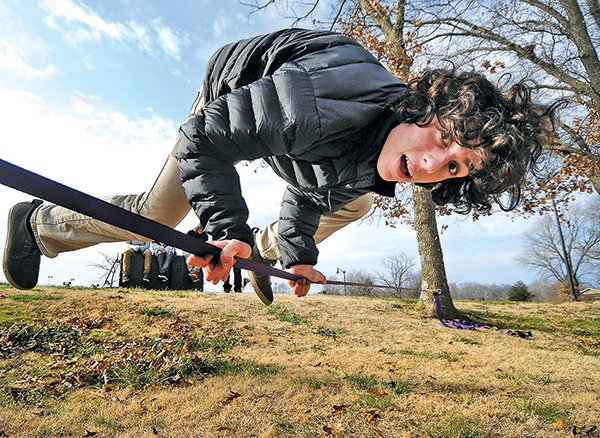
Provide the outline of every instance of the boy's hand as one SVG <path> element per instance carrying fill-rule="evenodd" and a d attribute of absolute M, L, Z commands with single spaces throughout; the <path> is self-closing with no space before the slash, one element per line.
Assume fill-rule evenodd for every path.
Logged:
<path fill-rule="evenodd" d="M 204 268 L 205 272 L 205 280 L 216 284 L 220 281 L 225 281 L 229 275 L 230 270 L 235 261 L 234 257 L 248 258 L 251 253 L 251 247 L 247 243 L 234 239 L 230 240 L 214 241 L 208 243 L 221 248 L 222 250 L 219 257 L 220 263 L 217 264 L 211 263 L 214 257 L 211 253 L 201 257 L 192 254 L 187 258 L 187 263 L 192 266 L 196 266 Z"/>
<path fill-rule="evenodd" d="M 294 274 L 302 276 L 303 278 L 296 281 L 288 281 L 288 283 L 292 289 L 292 291 L 296 296 L 301 297 L 307 295 L 311 283 L 318 283 L 325 284 L 327 278 L 322 273 L 314 269 L 313 265 L 294 265 L 289 268 L 289 271 Z"/>

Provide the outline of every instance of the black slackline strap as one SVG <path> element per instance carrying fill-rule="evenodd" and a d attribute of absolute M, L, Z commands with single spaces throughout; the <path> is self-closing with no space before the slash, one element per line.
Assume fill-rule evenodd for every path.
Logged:
<path fill-rule="evenodd" d="M 212 254 L 218 257 L 222 249 L 215 246 L 112 204 L 15 165 L 0 158 L 0 183 L 17 190 L 24 192 L 117 227 L 175 247 L 187 252 L 201 256 L 208 254 Z M 236 257 L 235 267 L 289 280 L 297 280 L 304 277 L 250 260 Z M 377 285 L 371 285 L 331 280 L 326 284 L 337 285 L 366 286 L 384 288 L 395 288 L 391 286 Z"/>
<path fill-rule="evenodd" d="M 123 229 L 172 246 L 197 255 L 214 254 L 217 258 L 222 249 L 159 223 L 87 194 L 0 159 L 0 183 L 12 188 L 46 200 L 53 203 Z M 249 260 L 236 257 L 236 267 L 245 269 L 290 280 L 298 280 L 300 276 Z"/>

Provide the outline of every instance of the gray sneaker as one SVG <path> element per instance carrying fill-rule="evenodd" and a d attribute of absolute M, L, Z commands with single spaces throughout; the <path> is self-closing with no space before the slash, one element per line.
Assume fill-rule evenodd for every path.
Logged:
<path fill-rule="evenodd" d="M 37 285 L 41 258 L 41 252 L 35 240 L 29 221 L 34 210 L 42 204 L 43 202 L 37 198 L 30 202 L 22 202 L 14 205 L 9 211 L 7 227 L 7 234 L 3 258 L 3 271 L 6 278 L 12 286 L 18 289 L 25 290 L 31 289 Z"/>
<path fill-rule="evenodd" d="M 274 300 L 270 276 L 252 271 L 248 271 L 248 275 L 251 284 L 256 294 L 265 305 L 270 305 Z M 264 259 L 260 254 L 255 243 L 252 249 L 250 260 L 267 265 L 274 266 L 276 261 Z"/>

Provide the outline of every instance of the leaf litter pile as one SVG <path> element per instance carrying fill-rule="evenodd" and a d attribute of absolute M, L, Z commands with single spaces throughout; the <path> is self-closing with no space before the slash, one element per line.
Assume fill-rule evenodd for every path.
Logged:
<path fill-rule="evenodd" d="M 303 299 L 278 294 L 274 305 L 265 308 L 253 294 L 221 294 L 113 289 L 88 290 L 42 287 L 25 293 L 9 288 L 0 289 L 0 436 L 205 436 L 308 437 L 323 436 L 446 437 L 599 436 L 600 408 L 600 303 L 522 304 L 456 303 L 468 317 L 498 328 L 533 330 L 534 337 L 526 340 L 488 331 L 454 330 L 440 327 L 437 321 L 423 317 L 415 302 L 406 300 L 313 295 Z"/>

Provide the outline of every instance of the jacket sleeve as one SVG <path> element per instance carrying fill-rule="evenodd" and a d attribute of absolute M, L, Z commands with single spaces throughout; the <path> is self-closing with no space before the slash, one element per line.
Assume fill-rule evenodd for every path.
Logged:
<path fill-rule="evenodd" d="M 300 264 L 317 265 L 318 250 L 314 240 L 314 236 L 317 230 L 322 212 L 299 190 L 288 185 L 283 196 L 278 225 L 278 241 L 282 257 L 281 264 L 287 268 L 294 265 Z"/>
<path fill-rule="evenodd" d="M 242 195 L 238 174 L 234 166 L 239 161 L 288 154 L 300 154 L 317 140 L 322 132 L 310 80 L 306 72 L 291 65 L 290 68 L 282 67 L 272 75 L 235 90 L 216 99 L 181 126 L 177 158 L 181 179 L 185 193 L 205 230 L 218 240 L 234 238 L 253 244 L 252 232 L 247 224 L 248 210 Z"/>

